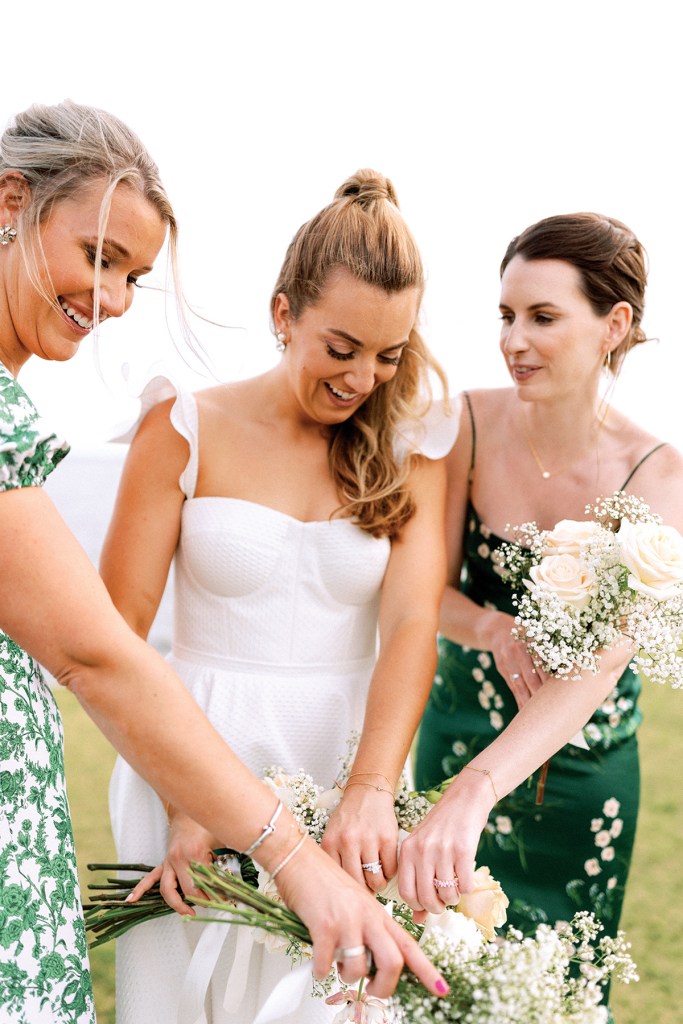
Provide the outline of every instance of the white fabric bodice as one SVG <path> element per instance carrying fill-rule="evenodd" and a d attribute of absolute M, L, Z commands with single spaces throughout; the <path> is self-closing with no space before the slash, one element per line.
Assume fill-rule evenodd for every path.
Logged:
<path fill-rule="evenodd" d="M 235 661 L 282 667 L 339 667 L 375 656 L 379 594 L 390 552 L 390 540 L 371 537 L 346 518 L 304 523 L 269 507 L 231 498 L 206 497 L 188 499 L 183 507 L 181 538 L 176 558 L 174 616 L 174 654 L 191 658 L 196 654 L 226 663 Z"/>

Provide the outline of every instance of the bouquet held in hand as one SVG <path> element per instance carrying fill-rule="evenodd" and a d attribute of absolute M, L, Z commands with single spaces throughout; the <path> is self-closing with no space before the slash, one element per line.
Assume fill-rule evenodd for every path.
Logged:
<path fill-rule="evenodd" d="M 585 512 L 593 518 L 585 521 L 562 520 L 550 531 L 541 531 L 533 521 L 514 528 L 515 541 L 503 544 L 500 557 L 509 583 L 514 587 L 517 611 L 515 632 L 526 646 L 535 664 L 550 675 L 572 679 L 584 671 L 599 672 L 600 651 L 630 640 L 635 650 L 631 667 L 657 682 L 669 682 L 675 689 L 683 686 L 683 538 L 675 528 L 664 525 L 642 500 L 617 491 L 612 497 L 600 499 Z"/>

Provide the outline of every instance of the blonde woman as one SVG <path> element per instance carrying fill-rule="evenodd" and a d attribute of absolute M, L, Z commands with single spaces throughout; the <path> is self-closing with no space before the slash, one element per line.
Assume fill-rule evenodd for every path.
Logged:
<path fill-rule="evenodd" d="M 155 165 L 136 136 L 117 119 L 102 111 L 68 102 L 49 107 L 36 105 L 15 117 L 0 139 L 0 1002 L 2 1021 L 38 1024 L 91 1024 L 95 1019 L 63 766 L 61 721 L 50 690 L 42 678 L 38 661 L 72 692 L 127 760 L 148 778 L 162 798 L 192 814 L 225 843 L 241 850 L 251 846 L 273 814 L 273 797 L 227 747 L 165 661 L 127 627 L 114 608 L 99 577 L 40 486 L 69 448 L 41 419 L 16 377 L 31 355 L 54 362 L 69 359 L 98 324 L 129 309 L 137 280 L 150 270 L 168 233 L 173 252 L 177 226 Z M 394 985 L 404 957 L 434 986 L 443 983 L 419 951 L 356 884 L 309 840 L 300 846 L 296 822 L 283 810 L 274 833 L 261 842 L 254 856 L 270 872 L 287 860 L 277 878 L 284 898 L 307 922 L 315 940 L 315 969 L 325 974 L 337 949 L 348 979 L 365 972 L 365 957 L 343 959 L 344 948 L 367 945 L 380 968 L 376 991 L 386 995 Z"/>
<path fill-rule="evenodd" d="M 155 615 L 171 563 L 175 557 L 175 628 L 171 663 L 217 728 L 255 773 L 277 764 L 289 773 L 304 768 L 320 785 L 331 787 L 354 729 L 361 733 L 348 784 L 323 840 L 326 851 L 357 881 L 376 891 L 397 871 L 397 834 L 392 795 L 429 690 L 434 665 L 437 613 L 445 572 L 443 530 L 444 456 L 452 443 L 456 422 L 435 405 L 426 416 L 426 377 L 432 361 L 415 327 L 424 283 L 420 255 L 399 211 L 390 181 L 373 171 L 361 171 L 340 187 L 333 202 L 301 227 L 290 246 L 273 293 L 270 313 L 281 357 L 275 367 L 258 378 L 158 400 L 165 390 L 147 393 L 143 406 L 154 404 L 134 437 L 102 561 L 102 572 L 115 604 L 137 633 L 146 636 Z M 114 831 L 120 858 L 163 862 L 155 874 L 170 905 L 187 914 L 175 886 L 192 895 L 186 863 L 207 858 L 218 837 L 172 805 L 167 822 L 161 800 L 122 759 L 113 776 L 111 800 Z M 170 918 L 135 930 L 118 944 L 118 1024 L 170 1018 L 180 996 L 199 930 Z M 210 1024 L 248 1024 L 267 991 L 291 967 L 285 957 L 254 947 L 243 1002 L 224 1006 L 235 941 L 229 936 L 205 1003 Z M 317 998 L 283 1019 L 299 1023 L 329 1020 L 334 1013 Z"/>

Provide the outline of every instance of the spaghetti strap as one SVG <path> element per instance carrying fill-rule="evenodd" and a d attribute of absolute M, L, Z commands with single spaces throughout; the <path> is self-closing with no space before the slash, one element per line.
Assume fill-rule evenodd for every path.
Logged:
<path fill-rule="evenodd" d="M 471 458 L 469 473 L 469 479 L 470 485 L 472 481 L 475 463 L 476 437 L 476 429 L 471 400 L 468 392 L 464 391 L 463 394 L 466 402 L 471 424 L 472 435 Z"/>
<path fill-rule="evenodd" d="M 637 471 L 649 457 L 661 448 L 665 446 L 668 442 L 660 442 L 640 459 L 631 471 L 619 490 L 624 491 Z"/>

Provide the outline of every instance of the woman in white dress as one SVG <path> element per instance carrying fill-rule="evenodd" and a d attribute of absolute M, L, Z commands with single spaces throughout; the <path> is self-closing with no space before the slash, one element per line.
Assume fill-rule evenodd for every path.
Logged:
<path fill-rule="evenodd" d="M 275 763 L 289 773 L 303 768 L 327 788 L 333 783 L 353 730 L 361 732 L 347 787 L 328 827 L 323 847 L 355 879 L 378 891 L 397 871 L 397 832 L 392 796 L 428 693 L 436 657 L 435 632 L 444 575 L 444 459 L 453 442 L 456 421 L 437 403 L 428 410 L 427 370 L 436 367 L 415 327 L 424 283 L 419 251 L 399 212 L 392 184 L 374 171 L 361 171 L 340 187 L 333 202 L 300 229 L 289 247 L 271 302 L 272 323 L 282 355 L 279 365 L 257 378 L 188 395 L 157 379 L 143 397 L 144 419 L 132 443 L 102 561 L 102 572 L 115 604 L 141 637 L 150 629 L 175 555 L 176 587 L 172 664 L 219 731 L 257 775 Z M 112 827 L 122 861 L 162 862 L 154 874 L 170 906 L 188 915 L 175 887 L 192 894 L 187 862 L 208 860 L 217 837 L 171 807 L 165 808 L 153 790 L 120 758 L 111 784 Z M 117 1024 L 178 1020 L 178 1004 L 188 1006 L 188 969 L 202 930 L 175 917 L 136 928 L 118 943 Z M 231 974 L 236 942 L 230 933 L 222 951 L 201 949 L 189 973 L 206 975 L 217 958 L 205 1004 L 180 1017 L 218 1024 L 249 1024 L 276 981 L 290 971 L 290 960 L 259 945 L 248 951 L 250 965 Z M 295 1024 L 330 1020 L 334 1011 L 312 997 L 283 1020 Z"/>

